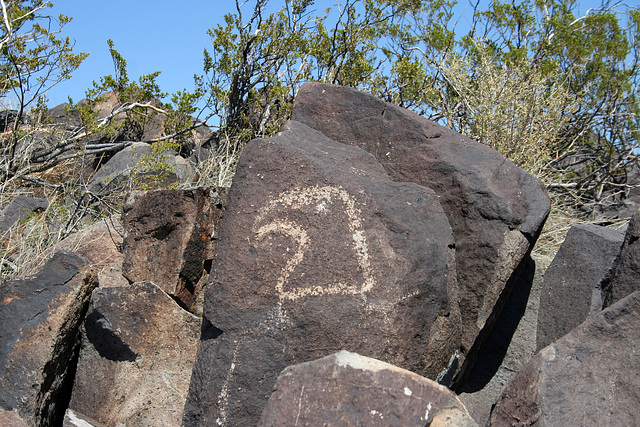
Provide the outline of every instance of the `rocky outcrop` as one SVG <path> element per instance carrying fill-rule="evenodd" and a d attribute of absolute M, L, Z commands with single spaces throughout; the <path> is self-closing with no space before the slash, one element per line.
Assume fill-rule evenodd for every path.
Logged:
<path fill-rule="evenodd" d="M 640 289 L 640 213 L 636 213 L 629 222 L 622 247 L 609 273 L 603 280 L 601 287 L 604 294 L 604 306 L 607 307 L 615 303 L 615 302 Z"/>
<path fill-rule="evenodd" d="M 206 292 L 203 332 L 184 418 L 185 425 L 211 425 L 222 419 L 230 425 L 255 425 L 280 371 L 292 364 L 313 360 L 344 349 L 381 360 L 435 378 L 446 369 L 460 342 L 460 314 L 458 310 L 453 240 L 449 224 L 434 192 L 423 186 L 392 182 L 371 154 L 334 141 L 300 123 L 290 122 L 278 136 L 267 140 L 255 140 L 246 147 L 239 164 L 221 228 L 210 282 Z"/>
<path fill-rule="evenodd" d="M 537 350 L 542 349 L 575 328 L 590 316 L 602 310 L 605 297 L 602 292 L 601 283 L 620 251 L 624 236 L 616 230 L 595 225 L 585 224 L 573 226 L 569 231 L 564 241 L 546 272 L 540 300 L 539 318 L 537 332 Z"/>
<path fill-rule="evenodd" d="M 95 291 L 84 323 L 81 349 L 70 407 L 73 411 L 83 414 L 105 425 L 149 426 L 154 425 L 176 426 L 180 424 L 182 412 L 188 389 L 192 366 L 195 358 L 200 328 L 200 320 L 180 307 L 158 287 L 148 281 L 118 288 L 100 288 Z"/>
<path fill-rule="evenodd" d="M 345 351 L 342 351 L 315 361 L 303 363 L 286 368 L 278 378 L 275 389 L 269 400 L 258 425 L 264 427 L 290 425 L 316 425 L 321 421 L 324 425 L 363 426 L 447 426 L 468 427 L 477 426 L 455 394 L 447 388 L 414 373 L 380 361 Z"/>
<path fill-rule="evenodd" d="M 152 281 L 165 292 L 175 298 L 184 307 L 193 312 L 202 313 L 200 293 L 208 274 L 215 249 L 216 234 L 223 212 L 223 207 L 226 202 L 227 192 L 220 188 L 200 188 L 180 191 L 164 190 L 145 192 L 132 192 L 126 197 L 123 209 L 123 224 L 126 232 L 123 242 L 124 261 L 123 266 L 123 274 L 131 282 Z"/>
<path fill-rule="evenodd" d="M 637 391 L 640 387 L 640 350 L 640 292 L 635 292 L 597 315 L 590 318 L 562 338 L 542 350 L 511 379 L 491 413 L 491 426 L 534 425 L 567 426 L 576 425 L 638 425 L 640 421 L 640 398 Z"/>
<path fill-rule="evenodd" d="M 307 83 L 298 91 L 291 119 L 304 123 L 336 141 L 358 147 L 373 154 L 393 181 L 417 183 L 435 191 L 446 213 L 454 233 L 458 279 L 460 286 L 460 310 L 462 314 L 463 340 L 459 350 L 461 364 L 470 365 L 479 350 L 503 304 L 517 275 L 513 274 L 532 247 L 549 211 L 549 200 L 541 183 L 490 148 L 406 110 L 350 88 L 317 83 Z M 458 380 L 464 377 L 464 368 Z"/>
<path fill-rule="evenodd" d="M 4 284 L 0 289 L 0 408 L 17 411 L 30 426 L 52 426 L 61 422 L 68 401 L 76 356 L 79 343 L 79 330 L 86 311 L 91 293 L 97 285 L 96 277 L 85 259 L 69 252 L 58 252 L 37 275 Z"/>

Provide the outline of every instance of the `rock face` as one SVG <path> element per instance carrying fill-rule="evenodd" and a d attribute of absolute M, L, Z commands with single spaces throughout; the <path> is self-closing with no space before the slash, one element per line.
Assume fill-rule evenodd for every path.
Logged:
<path fill-rule="evenodd" d="M 125 230 L 123 245 L 124 258 L 123 267 L 123 274 L 131 282 L 152 281 L 164 291 L 179 300 L 184 307 L 192 311 L 200 311 L 195 308 L 202 284 L 202 279 L 207 273 L 215 248 L 215 234 L 222 216 L 227 194 L 226 190 L 215 188 L 200 188 L 191 190 L 162 190 L 147 192 L 133 192 L 128 195 L 123 206 L 123 223 Z"/>
<path fill-rule="evenodd" d="M 4 284 L 0 289 L 0 407 L 6 410 L 16 410 L 30 426 L 47 426 L 60 424 L 64 413 L 73 367 L 72 362 L 77 353 L 80 326 L 88 305 L 91 292 L 97 285 L 96 277 L 84 258 L 68 252 L 58 252 L 37 275 Z"/>
<path fill-rule="evenodd" d="M 276 138 L 251 141 L 242 154 L 222 224 L 210 283 L 207 287 L 202 336 L 185 412 L 184 425 L 256 425 L 279 373 L 289 365 L 323 357 L 343 348 L 435 378 L 446 369 L 460 342 L 460 319 L 451 228 L 434 192 L 417 184 L 392 182 L 370 153 L 335 142 L 302 124 L 290 121 Z"/>
<path fill-rule="evenodd" d="M 537 331 L 537 349 L 540 350 L 567 333 L 584 321 L 589 316 L 602 310 L 604 301 L 600 283 L 610 269 L 620 250 L 624 236 L 616 230 L 594 225 L 587 224 L 573 226 L 569 231 L 564 241 L 546 272 L 540 302 L 539 320 Z"/>
<path fill-rule="evenodd" d="M 154 425 L 176 426 L 180 424 L 184 404 L 188 390 L 191 370 L 195 358 L 200 327 L 200 319 L 182 309 L 158 287 L 148 281 L 119 288 L 99 288 L 93 294 L 91 304 L 84 323 L 82 345 L 70 407 L 73 411 L 86 415 L 105 425 L 149 426 Z"/>
<path fill-rule="evenodd" d="M 305 426 L 318 425 L 369 426 L 414 426 L 418 427 L 447 425 L 463 427 L 477 426 L 455 394 L 445 387 L 418 375 L 380 361 L 345 351 L 342 351 L 315 361 L 303 363 L 286 368 L 278 378 L 274 392 L 271 396 L 258 424 L 262 427 L 301 425 Z"/>
<path fill-rule="evenodd" d="M 48 208 L 48 203 L 47 199 L 30 197 L 21 195 L 17 195 L 0 213 L 0 234 L 4 233 L 18 221 L 21 220 L 25 220 L 34 213 L 43 211 Z"/>
<path fill-rule="evenodd" d="M 594 425 L 638 425 L 640 421 L 640 397 L 637 392 L 640 386 L 640 292 L 636 292 L 589 319 L 578 327 L 540 352 L 511 379 L 492 411 L 491 426 L 533 425 L 547 426 Z"/>
<path fill-rule="evenodd" d="M 529 259 L 526 267 L 519 276 L 507 302 L 488 338 L 467 380 L 455 391 L 473 419 L 481 426 L 487 425 L 491 408 L 498 398 L 504 387 L 511 377 L 536 354 L 536 331 L 538 319 L 539 303 L 543 280 L 543 271 L 533 259 Z"/>
<path fill-rule="evenodd" d="M 601 286 L 605 295 L 604 307 L 609 306 L 633 292 L 640 289 L 640 213 L 636 213 L 630 221 L 628 226 L 622 247 L 609 274 L 605 278 Z"/>
<path fill-rule="evenodd" d="M 291 119 L 304 123 L 336 141 L 359 147 L 373 154 L 393 181 L 412 182 L 435 190 L 446 213 L 454 233 L 458 279 L 460 286 L 460 308 L 463 318 L 463 342 L 460 349 L 461 362 L 467 357 L 472 361 L 495 320 L 515 278 L 514 272 L 535 241 L 549 212 L 549 200 L 541 183 L 490 148 L 406 110 L 350 88 L 317 83 L 307 83 L 298 91 Z M 458 378 L 464 378 L 464 367 Z"/>

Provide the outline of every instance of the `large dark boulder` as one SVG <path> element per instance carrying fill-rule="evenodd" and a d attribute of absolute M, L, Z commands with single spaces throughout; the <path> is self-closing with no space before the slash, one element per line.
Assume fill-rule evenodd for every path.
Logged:
<path fill-rule="evenodd" d="M 98 283 L 95 275 L 86 260 L 72 253 L 63 251 L 56 254 L 36 276 L 5 283 L 0 289 L 0 408 L 17 411 L 30 426 L 48 426 L 61 424 L 69 397 L 69 385 L 73 381 L 74 363 L 80 341 L 80 327 L 88 306 L 91 293 Z"/>
<path fill-rule="evenodd" d="M 151 281 L 182 304 L 188 310 L 201 313 L 201 307 L 197 307 L 204 278 L 208 280 L 208 271 L 215 249 L 215 237 L 223 212 L 223 207 L 226 202 L 227 190 L 219 188 L 208 187 L 188 190 L 164 190 L 129 193 L 125 199 L 122 216 L 125 233 L 123 241 L 123 275 L 131 282 Z"/>
<path fill-rule="evenodd" d="M 321 359 L 288 367 L 279 375 L 275 388 L 261 417 L 258 426 L 267 427 L 303 425 L 364 426 L 417 426 L 447 426 L 468 427 L 477 426 L 455 394 L 445 387 L 414 373 L 380 361 L 345 351 L 341 351 Z"/>
<path fill-rule="evenodd" d="M 133 426 L 179 426 L 188 390 L 192 367 L 195 359 L 200 328 L 200 319 L 183 309 L 157 286 L 147 281 L 123 287 L 98 288 L 94 293 L 84 324 L 81 348 L 70 407 L 75 413 L 80 413 L 108 426 L 122 425 Z"/>
<path fill-rule="evenodd" d="M 527 364 L 512 377 L 492 411 L 491 426 L 533 425 L 546 426 L 564 426 L 585 425 L 594 426 L 615 425 L 628 426 L 640 424 L 640 317 L 640 292 L 635 292 L 597 315 L 590 318 L 566 335 L 542 350 Z"/>
<path fill-rule="evenodd" d="M 291 119 L 304 123 L 336 141 L 361 148 L 373 154 L 394 181 L 415 183 L 430 188 L 436 192 L 454 232 L 458 280 L 460 287 L 463 339 L 460 349 L 460 362 L 465 361 L 463 370 L 458 377 L 463 378 L 466 366 L 471 364 L 488 333 L 517 276 L 516 270 L 536 240 L 549 211 L 550 203 L 542 183 L 506 159 L 494 150 L 404 109 L 350 88 L 317 83 L 307 83 L 298 91 Z"/>
<path fill-rule="evenodd" d="M 610 271 L 604 279 L 601 285 L 604 295 L 604 307 L 609 306 L 633 292 L 640 290 L 640 213 L 636 213 L 629 222 L 622 247 Z"/>
<path fill-rule="evenodd" d="M 185 410 L 184 425 L 255 425 L 282 369 L 293 364 L 317 359 L 343 349 L 390 363 L 434 379 L 447 370 L 451 357 L 460 346 L 460 324 L 452 233 L 448 221 L 433 190 L 415 184 L 391 181 L 373 156 L 355 147 L 337 143 L 302 124 L 290 121 L 274 139 L 250 141 L 242 154 L 222 222 L 210 281 L 206 294 L 202 337 Z"/>
<path fill-rule="evenodd" d="M 575 328 L 589 316 L 597 313 L 603 308 L 604 298 L 600 283 L 607 274 L 620 251 L 625 236 L 616 230 L 591 224 L 582 224 L 571 227 L 564 241 L 544 275 L 544 282 L 540 300 L 537 334 L 537 350 L 542 349 Z"/>

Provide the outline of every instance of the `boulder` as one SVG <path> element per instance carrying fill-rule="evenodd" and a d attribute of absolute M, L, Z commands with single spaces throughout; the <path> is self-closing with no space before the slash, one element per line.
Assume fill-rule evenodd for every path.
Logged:
<path fill-rule="evenodd" d="M 621 249 L 610 271 L 604 279 L 601 287 L 604 293 L 604 307 L 609 306 L 628 295 L 640 289 L 640 213 L 635 213 L 629 222 Z"/>
<path fill-rule="evenodd" d="M 459 349 L 461 367 L 455 383 L 461 381 L 487 336 L 517 276 L 516 271 L 537 238 L 550 209 L 550 202 L 542 183 L 509 161 L 493 149 L 397 106 L 350 88 L 318 83 L 307 83 L 299 90 L 294 103 L 292 119 L 304 123 L 336 141 L 361 148 L 373 154 L 394 181 L 415 183 L 435 190 L 454 232 L 463 332 L 463 341 Z"/>
<path fill-rule="evenodd" d="M 46 116 L 51 122 L 55 126 L 67 131 L 73 131 L 79 129 L 82 125 L 80 114 L 78 110 L 74 108 L 73 109 L 69 103 L 62 103 L 50 109 L 46 112 Z"/>
<path fill-rule="evenodd" d="M 184 425 L 211 425 L 219 421 L 231 425 L 255 425 L 281 370 L 293 364 L 317 359 L 343 349 L 390 363 L 431 378 L 447 373 L 451 358 L 460 344 L 460 315 L 457 303 L 457 290 L 452 233 L 435 192 L 417 184 L 392 182 L 373 156 L 355 147 L 337 143 L 301 123 L 289 122 L 281 133 L 271 139 L 250 141 L 242 154 L 221 225 L 210 283 L 206 290 L 202 337 L 185 410 Z"/>
<path fill-rule="evenodd" d="M 303 363 L 286 368 L 279 376 L 273 393 L 270 397 L 258 425 L 262 427 L 304 425 L 380 426 L 441 426 L 446 425 L 462 427 L 477 426 L 455 394 L 445 387 L 414 373 L 380 361 L 345 351 L 342 351 L 315 361 Z"/>
<path fill-rule="evenodd" d="M 0 235 L 4 233 L 18 221 L 27 219 L 33 214 L 37 212 L 41 212 L 47 209 L 49 205 L 47 198 L 37 198 L 21 195 L 17 195 L 12 200 L 0 213 Z"/>
<path fill-rule="evenodd" d="M 23 119 L 18 120 L 19 112 L 16 110 L 2 109 L 4 110 L 0 110 L 0 133 L 6 132 L 12 129 L 15 125 L 17 120 L 21 124 L 23 123 Z"/>
<path fill-rule="evenodd" d="M 158 287 L 148 281 L 118 288 L 99 288 L 95 290 L 84 324 L 82 343 L 72 397 L 69 408 L 106 425 L 149 426 L 179 426 L 189 385 L 191 371 L 195 357 L 200 329 L 200 319 L 184 310 Z"/>
<path fill-rule="evenodd" d="M 632 426 L 640 424 L 640 329 L 640 290 L 588 319 L 566 335 L 540 351 L 533 359 L 516 373 L 505 388 L 491 413 L 490 426 L 530 425 L 559 426 L 587 425 L 591 426 L 618 425 Z"/>
<path fill-rule="evenodd" d="M 123 274 L 130 282 L 151 281 L 180 302 L 182 306 L 193 312 L 201 312 L 201 308 L 196 307 L 203 282 L 202 278 L 207 276 L 215 249 L 216 233 L 222 216 L 227 193 L 224 189 L 211 187 L 186 190 L 162 190 L 146 192 L 131 192 L 125 199 L 122 216 L 125 233 L 123 244 L 124 261 L 123 266 Z"/>
<path fill-rule="evenodd" d="M 17 411 L 30 426 L 48 426 L 61 424 L 69 397 L 69 386 L 73 380 L 74 362 L 79 344 L 79 329 L 87 309 L 91 293 L 97 285 L 96 277 L 86 260 L 72 253 L 63 251 L 56 254 L 37 275 L 5 283 L 0 289 L 0 403 L 1 409 Z"/>
<path fill-rule="evenodd" d="M 538 351 L 564 335 L 579 325 L 589 316 L 602 310 L 604 299 L 600 283 L 608 272 L 620 250 L 624 238 L 623 234 L 614 229 L 588 224 L 581 224 L 571 227 L 563 243 L 545 273 L 543 287 L 540 299 L 540 307 L 537 331 L 537 347 Z"/>
<path fill-rule="evenodd" d="M 150 188 L 165 188 L 178 183 L 190 182 L 195 174 L 188 162 L 171 150 L 155 155 L 150 145 L 142 142 L 135 142 L 119 151 L 104 164 L 98 170 L 91 178 L 88 185 L 88 190 L 93 193 L 100 194 L 111 191 L 117 188 L 128 187 L 127 182 L 132 178 L 138 186 L 146 186 Z M 148 162 L 157 162 L 157 166 Z"/>

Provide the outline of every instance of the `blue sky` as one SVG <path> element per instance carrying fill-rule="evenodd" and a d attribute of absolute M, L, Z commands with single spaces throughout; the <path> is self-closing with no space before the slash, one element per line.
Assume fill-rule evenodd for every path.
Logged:
<path fill-rule="evenodd" d="M 158 81 L 163 91 L 171 93 L 185 88 L 191 90 L 194 73 L 202 73 L 202 50 L 211 45 L 207 30 L 222 22 L 224 14 L 235 11 L 235 0 L 194 0 L 170 1 L 110 0 L 104 3 L 93 0 L 55 0 L 51 15 L 66 14 L 74 19 L 64 27 L 63 34 L 76 42 L 75 51 L 91 53 L 70 80 L 60 84 L 48 92 L 51 107 L 67 101 L 69 95 L 77 102 L 85 97 L 85 90 L 91 87 L 92 82 L 102 76 L 113 73 L 113 64 L 108 50 L 107 39 L 113 39 L 116 48 L 127 61 L 129 77 L 136 80 L 140 75 L 161 71 Z M 459 0 L 458 11 L 460 15 L 470 15 L 469 0 Z M 321 11 L 334 4 L 335 0 L 316 0 L 316 9 Z M 273 5 L 278 7 L 283 4 L 283 0 L 272 0 Z M 464 16 L 458 23 L 457 29 L 465 26 Z M 594 4 L 595 0 L 582 0 L 583 4 Z M 489 0 L 481 0 L 481 4 L 488 4 Z M 247 4 L 253 4 L 255 0 L 248 0 Z"/>
<path fill-rule="evenodd" d="M 162 89 L 167 92 L 192 88 L 192 75 L 202 71 L 202 50 L 211 45 L 207 30 L 222 20 L 224 14 L 234 9 L 234 0 L 200 0 L 164 1 L 110 0 L 106 3 L 93 0 L 54 0 L 53 15 L 64 14 L 74 19 L 64 27 L 63 34 L 76 41 L 75 51 L 91 53 L 74 75 L 72 79 L 53 88 L 48 94 L 52 106 L 66 101 L 69 95 L 77 102 L 84 97 L 84 91 L 91 87 L 92 82 L 102 76 L 113 73 L 113 64 L 108 50 L 107 39 L 113 39 L 116 48 L 127 61 L 129 77 L 134 78 L 156 71 L 163 71 L 158 80 Z"/>

